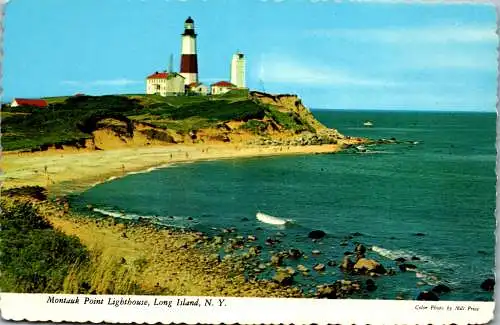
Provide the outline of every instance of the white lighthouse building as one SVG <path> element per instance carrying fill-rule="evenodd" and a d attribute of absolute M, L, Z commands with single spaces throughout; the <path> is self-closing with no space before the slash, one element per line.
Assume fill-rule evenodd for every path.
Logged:
<path fill-rule="evenodd" d="M 239 52 L 235 53 L 232 57 L 231 64 L 231 78 L 230 80 L 232 84 L 239 88 L 246 88 L 245 75 L 246 64 L 244 54 L 238 51 Z"/>
<path fill-rule="evenodd" d="M 184 25 L 185 29 L 183 34 L 182 34 L 181 53 L 180 74 L 184 77 L 185 85 L 189 85 L 193 83 L 198 83 L 198 66 L 197 61 L 196 38 L 196 34 L 194 28 L 194 22 L 192 18 L 188 17 Z"/>

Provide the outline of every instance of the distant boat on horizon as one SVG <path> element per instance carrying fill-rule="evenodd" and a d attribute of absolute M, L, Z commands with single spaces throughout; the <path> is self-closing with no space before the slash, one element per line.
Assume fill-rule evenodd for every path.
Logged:
<path fill-rule="evenodd" d="M 372 127 L 373 126 L 373 122 L 369 121 L 366 121 L 362 124 L 366 127 Z"/>

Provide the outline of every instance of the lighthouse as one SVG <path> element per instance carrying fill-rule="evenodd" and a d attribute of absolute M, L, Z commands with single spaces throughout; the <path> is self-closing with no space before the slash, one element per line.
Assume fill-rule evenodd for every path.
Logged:
<path fill-rule="evenodd" d="M 185 22 L 184 27 L 184 33 L 182 34 L 181 55 L 180 73 L 185 79 L 185 85 L 189 85 L 198 82 L 198 69 L 196 47 L 196 34 L 194 28 L 194 22 L 192 18 L 188 17 Z"/>

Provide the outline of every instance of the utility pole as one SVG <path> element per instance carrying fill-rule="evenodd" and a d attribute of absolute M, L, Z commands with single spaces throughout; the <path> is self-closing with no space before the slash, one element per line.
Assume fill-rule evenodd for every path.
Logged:
<path fill-rule="evenodd" d="M 172 73 L 173 71 L 173 54 L 170 54 L 168 69 L 168 73 Z"/>

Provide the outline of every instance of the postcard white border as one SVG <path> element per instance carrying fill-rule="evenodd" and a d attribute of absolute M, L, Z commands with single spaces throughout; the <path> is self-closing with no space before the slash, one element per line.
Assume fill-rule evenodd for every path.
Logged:
<path fill-rule="evenodd" d="M 198 305 L 179 306 L 177 301 L 185 298 L 176 296 L 88 295 L 17 294 L 11 293 L 1 293 L 0 307 L 3 319 L 18 321 L 84 322 L 141 323 L 218 323 L 285 324 L 325 324 L 330 323 L 353 324 L 468 324 L 472 323 L 483 324 L 493 320 L 495 302 L 421 301 L 367 300 L 356 299 L 340 300 L 295 298 L 246 298 L 214 297 L 185 297 L 191 301 L 199 301 Z M 78 304 L 50 302 L 50 297 L 72 299 L 78 298 Z M 126 302 L 137 301 L 145 301 L 148 305 L 133 305 L 129 303 L 117 306 L 109 303 L 122 300 Z M 155 300 L 160 301 L 172 301 L 171 306 L 161 305 L 154 305 Z M 90 300 L 102 299 L 102 304 L 90 304 Z M 208 300 L 212 305 L 205 305 Z"/>
<path fill-rule="evenodd" d="M 1 324 L 4 320 L 48 322 L 68 322 L 153 323 L 220 323 L 289 324 L 325 324 L 329 323 L 356 324 L 465 324 L 473 323 L 486 324 L 494 318 L 495 302 L 449 301 L 432 302 L 407 300 L 403 301 L 385 300 L 349 300 L 261 298 L 205 297 L 188 297 L 192 300 L 197 299 L 203 302 L 207 299 L 213 299 L 215 307 L 181 307 L 175 306 L 169 307 L 151 306 L 155 299 L 176 301 L 183 297 L 160 296 L 73 295 L 30 294 L 0 293 Z M 100 299 L 121 299 L 148 300 L 151 305 L 146 307 L 128 306 L 116 307 L 112 305 L 69 304 L 47 303 L 50 296 L 58 297 L 77 298 L 83 302 L 85 298 Z M 500 17 L 500 0 L 483 0 L 476 3 L 494 4 Z M 500 153 L 500 124 L 497 119 L 497 149 Z M 500 243 L 498 241 L 496 247 L 497 275 L 500 273 L 498 268 Z M 0 0 L 0 10 L 3 15 L 4 6 L 10 0 Z M 499 158 L 497 155 L 497 179 L 500 172 Z M 219 299 L 224 299 L 225 306 L 217 306 Z M 495 290 L 495 299 L 500 297 L 500 291 Z M 500 207 L 497 190 L 497 212 Z M 466 0 L 460 1 L 446 1 L 449 2 L 476 2 Z M 3 28 L 0 32 L 0 47 L 3 34 Z M 3 54 L 0 50 L 0 62 L 3 58 Z M 457 311 L 457 307 L 464 309 Z M 443 307 L 442 311 L 436 308 Z M 385 2 L 373 0 L 372 2 Z M 498 91 L 500 95 L 500 82 Z M 497 221 L 497 231 L 499 226 Z"/>

